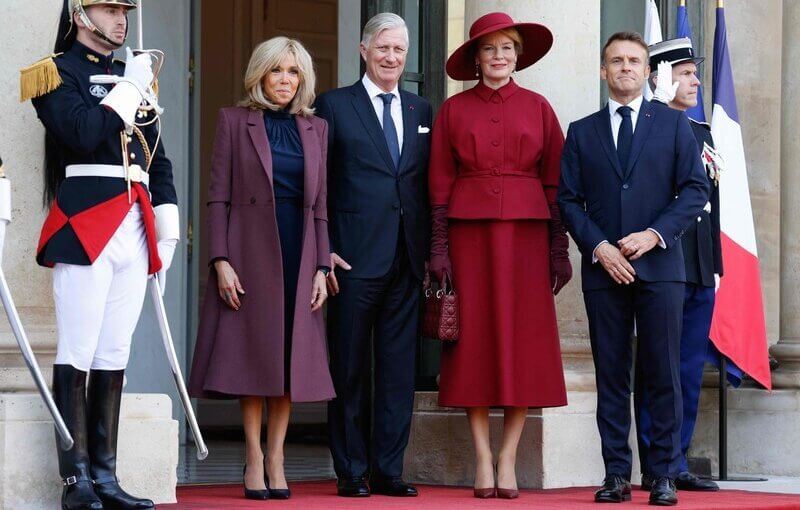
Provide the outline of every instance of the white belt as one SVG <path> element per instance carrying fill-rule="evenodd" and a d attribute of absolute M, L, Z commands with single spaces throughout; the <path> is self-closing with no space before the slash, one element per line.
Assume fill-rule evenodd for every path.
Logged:
<path fill-rule="evenodd" d="M 125 168 L 121 165 L 83 164 L 78 165 L 68 165 L 66 168 L 66 177 L 104 177 L 125 178 Z M 141 182 L 149 186 L 149 174 L 143 170 L 139 165 L 130 165 L 128 169 L 128 176 L 132 182 Z"/>

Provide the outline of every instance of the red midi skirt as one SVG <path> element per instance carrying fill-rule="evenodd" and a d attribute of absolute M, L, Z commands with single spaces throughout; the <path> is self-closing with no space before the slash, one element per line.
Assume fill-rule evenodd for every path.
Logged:
<path fill-rule="evenodd" d="M 566 395 L 555 309 L 550 277 L 548 222 L 541 220 L 494 221 L 490 220 L 450 220 L 449 242 L 454 284 L 459 297 L 460 335 L 456 342 L 444 344 L 442 352 L 439 405 L 451 407 L 553 407 L 566 405 Z"/>

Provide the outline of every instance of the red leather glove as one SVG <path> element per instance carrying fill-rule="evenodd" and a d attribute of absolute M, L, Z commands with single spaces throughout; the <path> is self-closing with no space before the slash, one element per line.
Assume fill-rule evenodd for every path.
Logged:
<path fill-rule="evenodd" d="M 569 257 L 569 241 L 563 224 L 561 218 L 560 211 L 556 203 L 551 203 L 549 206 L 551 217 L 549 224 L 550 250 L 550 271 L 553 294 L 557 295 L 562 288 L 569 282 L 572 276 L 572 269 Z"/>
<path fill-rule="evenodd" d="M 445 273 L 452 279 L 452 270 L 449 257 L 448 244 L 447 221 L 447 206 L 434 206 L 431 211 L 432 227 L 432 236 L 431 241 L 429 270 L 440 284 L 443 282 L 443 277 Z"/>

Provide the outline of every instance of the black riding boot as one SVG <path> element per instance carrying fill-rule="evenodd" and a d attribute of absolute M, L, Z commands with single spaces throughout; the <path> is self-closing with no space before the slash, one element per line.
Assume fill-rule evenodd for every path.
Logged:
<path fill-rule="evenodd" d="M 128 510 L 151 509 L 156 507 L 151 500 L 137 498 L 127 493 L 120 487 L 116 474 L 117 441 L 124 370 L 111 371 L 105 370 L 92 370 L 90 374 L 88 395 L 89 411 L 88 416 L 89 454 L 91 461 L 91 473 L 94 480 L 94 490 L 102 501 L 104 510 Z"/>
<path fill-rule="evenodd" d="M 69 365 L 58 365 L 53 366 L 53 398 L 74 441 L 74 446 L 67 452 L 57 446 L 59 469 L 64 485 L 61 501 L 61 510 L 103 510 L 102 502 L 95 493 L 90 470 L 90 462 L 87 446 L 86 378 L 87 374 Z M 58 437 L 55 440 L 58 446 Z"/>

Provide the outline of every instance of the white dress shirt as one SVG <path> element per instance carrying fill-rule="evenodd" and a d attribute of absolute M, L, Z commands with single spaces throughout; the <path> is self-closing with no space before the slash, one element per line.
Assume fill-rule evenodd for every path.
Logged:
<path fill-rule="evenodd" d="M 616 111 L 622 106 L 627 106 L 632 109 L 631 116 L 632 130 L 632 134 L 635 133 L 639 113 L 644 97 L 640 95 L 635 99 L 624 105 L 610 98 L 608 101 L 608 108 L 609 112 L 612 136 L 615 147 L 617 146 L 618 134 L 620 126 L 622 122 L 622 116 Z M 658 236 L 659 241 L 658 246 L 662 248 L 666 248 L 666 244 L 658 231 L 652 228 L 647 228 Z M 594 248 L 592 256 L 592 263 L 596 263 L 598 260 L 595 254 L 598 247 L 605 243 L 610 242 L 607 240 L 603 240 Z"/>
<path fill-rule="evenodd" d="M 379 123 L 383 129 L 383 115 L 384 105 L 383 100 L 380 95 L 386 93 L 373 82 L 369 78 L 365 72 L 361 82 L 365 88 L 374 108 Z M 400 151 L 402 154 L 403 142 L 403 122 L 401 98 L 399 93 L 399 89 L 396 84 L 394 88 L 390 93 L 395 96 L 391 104 L 391 115 L 397 132 Z"/>
<path fill-rule="evenodd" d="M 639 112 L 641 108 L 643 97 L 640 95 L 626 105 L 624 105 L 610 98 L 608 101 L 608 106 L 610 118 L 612 135 L 615 147 L 617 146 L 618 133 L 622 120 L 622 116 L 616 111 L 622 106 L 629 106 L 632 110 L 631 115 L 632 129 L 632 133 L 635 132 Z"/>

